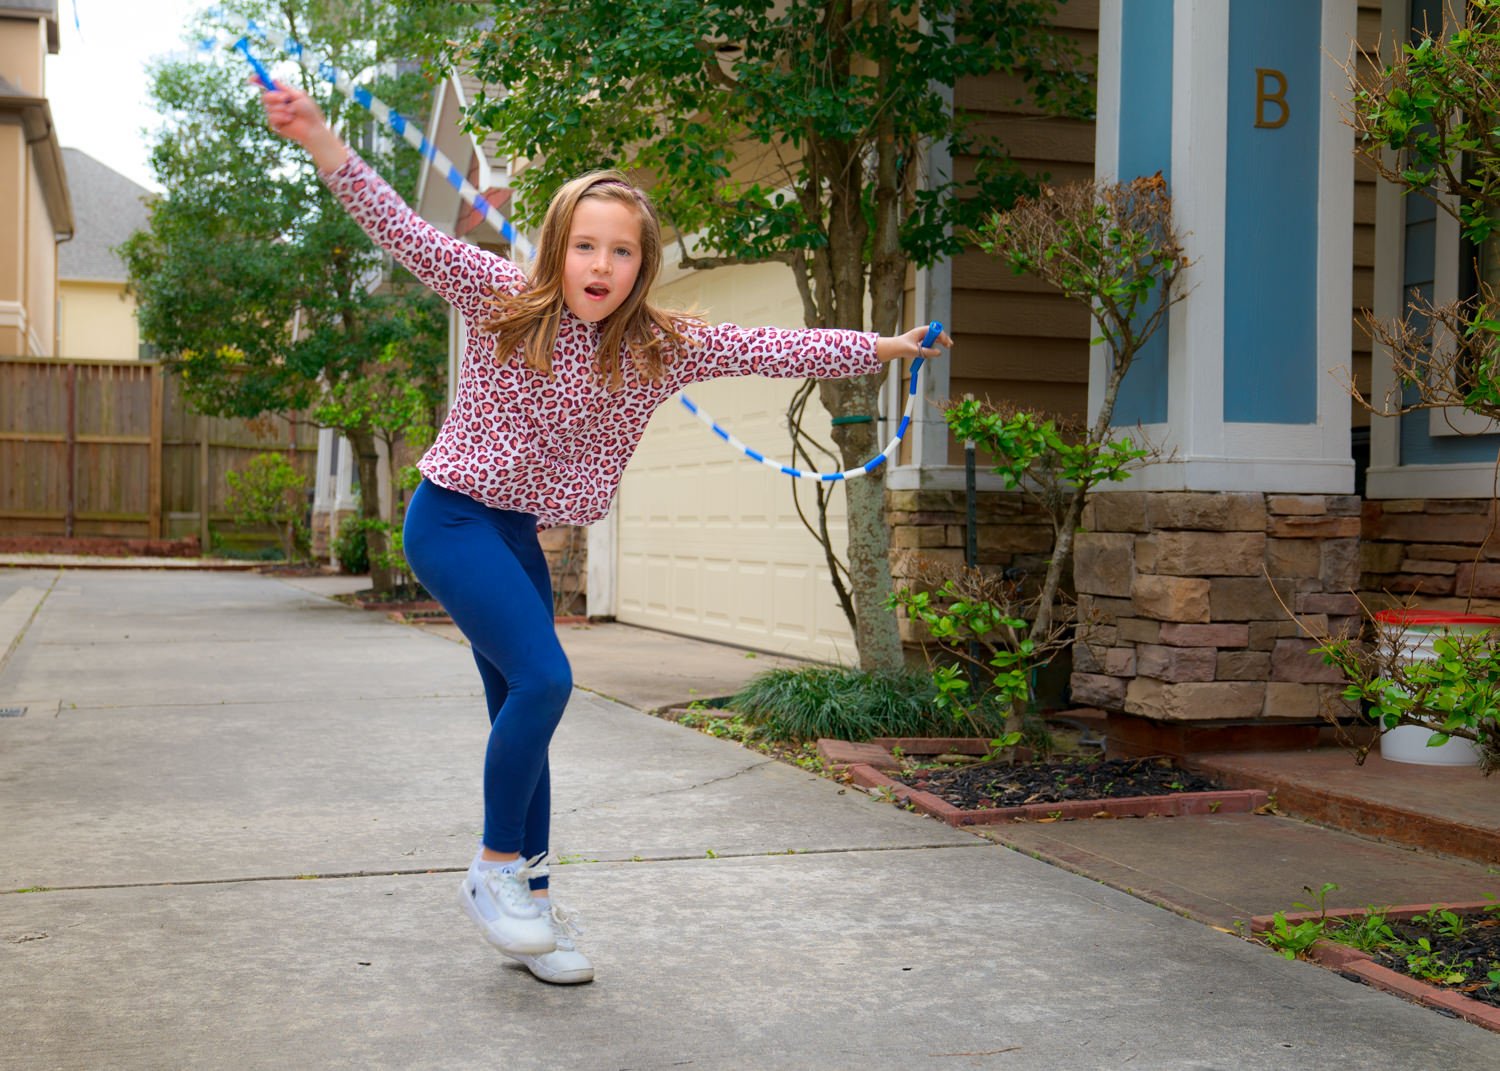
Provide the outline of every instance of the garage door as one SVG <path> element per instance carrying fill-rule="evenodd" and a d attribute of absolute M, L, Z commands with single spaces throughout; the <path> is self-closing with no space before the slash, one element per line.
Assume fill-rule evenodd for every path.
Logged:
<path fill-rule="evenodd" d="M 796 517 L 789 479 L 739 457 L 674 402 L 658 411 L 629 467 L 619 492 L 616 576 L 616 616 L 623 622 L 800 657 L 856 662 L 854 644 L 831 585 L 821 548 Z M 713 322 L 791 326 L 802 323 L 802 309 L 786 267 L 759 265 L 695 273 L 657 290 L 657 300 L 668 306 L 697 309 Z M 695 385 L 689 395 L 741 438 L 772 456 L 790 456 L 784 410 L 800 381 L 752 377 Z M 842 490 L 836 491 L 829 529 L 841 557 L 845 540 Z M 828 416 L 815 402 L 809 406 L 808 423 L 827 442 Z M 810 484 L 799 490 L 811 518 L 813 499 Z"/>

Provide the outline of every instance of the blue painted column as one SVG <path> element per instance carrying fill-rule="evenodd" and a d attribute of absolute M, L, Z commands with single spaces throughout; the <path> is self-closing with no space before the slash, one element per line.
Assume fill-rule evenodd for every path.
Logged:
<path fill-rule="evenodd" d="M 1100 176 L 1124 180 L 1161 171 L 1167 177 L 1193 266 L 1182 279 L 1189 297 L 1174 307 L 1167 331 L 1142 353 L 1123 383 L 1113 422 L 1124 429 L 1143 423 L 1152 439 L 1175 453 L 1171 463 L 1153 465 L 1120 489 L 1207 490 L 1348 493 L 1354 484 L 1349 449 L 1349 400 L 1333 373 L 1351 362 L 1353 157 L 1337 103 L 1347 94 L 1336 56 L 1344 55 L 1355 28 L 1356 0 L 1102 0 L 1098 158 Z M 1101 395 L 1105 355 L 1098 351 L 1091 372 L 1093 401 Z"/>

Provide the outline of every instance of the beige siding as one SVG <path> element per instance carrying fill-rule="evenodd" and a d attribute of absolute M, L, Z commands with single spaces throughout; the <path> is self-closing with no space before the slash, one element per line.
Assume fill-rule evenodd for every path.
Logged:
<path fill-rule="evenodd" d="M 61 303 L 60 336 L 61 355 L 73 358 L 136 360 L 139 356 L 139 337 L 134 299 L 127 295 L 122 284 L 114 282 L 92 282 L 77 280 L 64 280 L 59 287 Z"/>
<path fill-rule="evenodd" d="M 56 324 L 57 246 L 52 220 L 43 191 L 43 185 L 32 158 L 28 166 L 26 264 L 26 284 L 24 290 L 30 326 L 31 356 L 55 356 Z"/>
<path fill-rule="evenodd" d="M 20 356 L 28 353 L 24 327 L 27 317 L 23 288 L 26 270 L 25 243 L 26 224 L 24 192 L 28 184 L 29 165 L 23 130 L 19 124 L 0 124 L 0 356 Z"/>

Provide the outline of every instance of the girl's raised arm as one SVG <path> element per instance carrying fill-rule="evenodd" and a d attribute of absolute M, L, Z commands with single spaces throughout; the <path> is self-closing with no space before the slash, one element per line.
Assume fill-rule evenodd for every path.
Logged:
<path fill-rule="evenodd" d="M 428 287 L 467 316 L 487 309 L 492 285 L 512 290 L 525 283 L 524 273 L 512 262 L 445 234 L 417 215 L 383 179 L 340 140 L 327 124 L 316 104 L 301 91 L 284 86 L 261 92 L 268 123 L 275 132 L 305 147 L 323 179 L 367 235 Z"/>

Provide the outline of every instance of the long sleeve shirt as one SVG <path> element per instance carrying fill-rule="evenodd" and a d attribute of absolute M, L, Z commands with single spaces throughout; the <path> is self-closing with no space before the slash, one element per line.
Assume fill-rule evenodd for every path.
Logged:
<path fill-rule="evenodd" d="M 622 360 L 623 384 L 612 392 L 595 370 L 600 330 L 564 308 L 550 375 L 525 366 L 520 353 L 498 354 L 480 322 L 494 312 L 490 300 L 496 290 L 514 294 L 530 285 L 515 263 L 442 233 L 415 213 L 364 161 L 351 152 L 345 164 L 321 177 L 353 217 L 378 245 L 452 306 L 466 320 L 467 340 L 454 402 L 434 442 L 417 465 L 426 480 L 492 507 L 535 515 L 539 528 L 563 524 L 587 525 L 603 518 L 654 410 L 687 385 L 715 378 L 752 375 L 793 378 L 840 378 L 880 371 L 873 333 L 837 330 L 793 330 L 688 323 L 683 331 L 692 344 L 676 357 L 657 382 L 643 376 L 630 359 Z"/>

